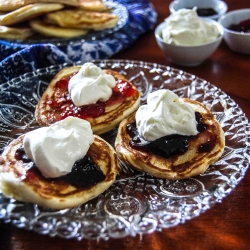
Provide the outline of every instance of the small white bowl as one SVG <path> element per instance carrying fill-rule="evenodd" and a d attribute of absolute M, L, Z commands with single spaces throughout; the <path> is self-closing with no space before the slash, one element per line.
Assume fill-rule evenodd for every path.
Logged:
<path fill-rule="evenodd" d="M 206 16 L 206 18 L 210 18 L 214 20 L 216 20 L 221 16 L 226 13 L 228 8 L 227 4 L 223 1 L 215 0 L 175 0 L 170 3 L 169 8 L 170 12 L 172 13 L 180 9 L 184 8 L 191 9 L 196 6 L 198 9 L 203 8 L 201 9 L 211 8 L 215 10 L 218 14 L 213 15 L 209 16 Z"/>
<path fill-rule="evenodd" d="M 234 24 L 238 24 L 242 21 L 245 20 L 250 19 L 250 8 L 246 9 L 242 9 L 231 11 L 222 16 L 218 21 L 223 27 L 224 29 L 224 39 L 230 49 L 236 52 L 247 54 L 250 54 L 250 33 L 244 33 L 233 31 L 229 29 L 230 25 Z"/>
<path fill-rule="evenodd" d="M 204 62 L 207 59 L 213 54 L 220 44 L 223 38 L 223 28 L 219 23 L 215 21 L 210 19 L 206 19 L 207 22 L 211 22 L 215 24 L 218 28 L 221 34 L 216 40 L 211 42 L 200 45 L 189 45 L 191 46 L 175 45 L 166 43 L 162 38 L 162 30 L 166 27 L 166 23 L 164 22 L 163 22 L 156 27 L 155 32 L 155 36 L 157 43 L 159 46 L 163 51 L 168 59 L 173 63 L 181 66 L 185 66 L 190 67 L 197 66 Z"/>

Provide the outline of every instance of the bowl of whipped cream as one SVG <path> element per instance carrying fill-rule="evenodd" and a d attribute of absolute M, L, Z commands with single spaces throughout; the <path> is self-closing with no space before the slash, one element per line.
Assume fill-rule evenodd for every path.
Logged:
<path fill-rule="evenodd" d="M 181 9 L 173 13 L 157 26 L 155 30 L 155 36 L 157 43 L 162 50 L 165 54 L 168 60 L 175 64 L 182 66 L 197 66 L 201 64 L 213 54 L 218 47 L 222 41 L 224 31 L 222 25 L 216 21 L 211 19 L 207 19 L 199 17 L 195 8 L 192 9 Z"/>

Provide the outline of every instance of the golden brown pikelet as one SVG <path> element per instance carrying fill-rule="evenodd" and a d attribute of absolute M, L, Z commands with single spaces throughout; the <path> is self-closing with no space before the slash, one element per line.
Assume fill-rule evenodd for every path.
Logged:
<path fill-rule="evenodd" d="M 33 0 L 33 1 L 33 3 L 57 3 L 70 6 L 75 6 L 75 7 L 79 6 L 79 0 Z M 31 1 L 32 1 L 32 0 L 29 0 Z"/>
<path fill-rule="evenodd" d="M 0 38 L 9 39 L 22 40 L 26 39 L 30 37 L 34 34 L 34 31 L 29 27 L 13 27 L 1 26 L 0 24 Z"/>
<path fill-rule="evenodd" d="M 0 11 L 7 12 L 13 11 L 30 4 L 39 3 L 52 3 L 63 4 L 73 6 L 79 6 L 79 1 L 77 0 L 39 0 L 1 0 L 0 9 Z"/>
<path fill-rule="evenodd" d="M 5 149 L 0 159 L 0 188 L 5 196 L 18 200 L 37 204 L 41 206 L 53 209 L 64 209 L 78 206 L 96 197 L 107 189 L 113 184 L 120 169 L 118 162 L 116 153 L 112 146 L 98 136 L 94 135 L 94 141 L 91 145 L 87 153 L 100 168 L 104 175 L 104 179 L 98 181 L 90 186 L 84 187 L 80 187 L 69 183 L 63 179 L 57 178 L 45 178 L 36 167 L 28 168 L 29 163 L 25 163 L 22 159 L 17 159 L 15 155 L 17 150 L 22 146 L 24 135 L 22 135 L 10 143 Z M 93 178 L 92 174 L 90 177 L 84 177 L 87 178 Z"/>
<path fill-rule="evenodd" d="M 76 37 L 80 36 L 85 35 L 89 32 L 87 31 L 89 30 L 83 29 L 65 28 L 61 27 L 51 24 L 47 23 L 41 18 L 36 18 L 29 21 L 30 27 L 35 31 L 45 36 L 61 38 L 69 38 Z"/>
<path fill-rule="evenodd" d="M 67 84 L 62 87 L 63 84 L 60 84 L 60 80 L 66 80 L 68 84 L 68 79 L 74 74 L 80 70 L 81 66 L 74 66 L 72 67 L 64 68 L 54 77 L 42 96 L 36 107 L 35 115 L 38 123 L 42 126 L 47 126 L 56 122 L 63 118 L 62 114 L 65 112 L 76 112 L 76 106 L 72 102 L 68 91 Z M 125 96 L 122 98 L 112 103 L 107 103 L 104 113 L 94 117 L 93 116 L 89 116 L 82 118 L 89 121 L 91 125 L 92 129 L 95 134 L 101 134 L 107 132 L 115 127 L 125 118 L 139 108 L 141 94 L 140 94 L 139 90 L 122 75 L 115 71 L 105 69 L 107 70 L 103 70 L 108 74 L 112 75 L 117 81 L 122 80 L 127 83 L 133 93 L 129 96 Z M 79 113 L 75 113 L 70 115 L 76 116 L 80 113 L 82 109 L 78 108 Z M 88 105 L 83 107 L 84 108 L 88 108 Z"/>
<path fill-rule="evenodd" d="M 118 16 L 111 13 L 103 12 L 96 12 L 88 11 L 77 9 L 63 9 L 65 10 L 54 11 L 56 12 L 46 14 L 44 17 L 46 21 L 46 22 L 57 25 L 61 27 L 72 28 L 86 29 L 101 30 L 109 28 L 112 28 L 116 26 L 118 22 Z"/>
<path fill-rule="evenodd" d="M 198 135 L 190 137 L 188 141 L 189 145 L 187 152 L 183 154 L 172 156 L 166 158 L 149 151 L 148 152 L 135 149 L 130 146 L 130 142 L 131 138 L 126 129 L 127 124 L 132 124 L 135 120 L 135 113 L 121 122 L 118 131 L 115 146 L 118 156 L 125 162 L 138 170 L 147 172 L 156 177 L 170 179 L 174 180 L 179 179 L 187 178 L 198 175 L 206 171 L 208 167 L 219 159 L 223 152 L 225 145 L 224 133 L 220 125 L 211 112 L 200 103 L 196 101 L 185 98 L 183 100 L 189 103 L 193 106 L 194 110 L 200 113 L 202 117 L 202 121 L 206 126 L 205 131 L 198 133 Z M 199 148 L 211 142 L 213 147 L 207 151 L 200 151 Z"/>
<path fill-rule="evenodd" d="M 51 3 L 51 4 L 42 3 L 39 3 L 35 4 L 30 4 L 8 13 L 0 15 L 0 25 L 7 26 L 12 25 L 26 21 L 36 17 L 44 14 L 50 12 L 62 9 L 65 6 L 61 4 L 55 4 Z"/>
<path fill-rule="evenodd" d="M 79 0 L 79 5 L 78 7 L 84 10 L 93 11 L 108 11 L 110 10 L 108 6 L 104 3 L 102 2 L 104 1 L 96 0 Z"/>
<path fill-rule="evenodd" d="M 22 7 L 29 4 L 33 3 L 33 1 L 31 0 L 2 0 L 0 6 L 0 11 L 7 12 L 13 11 Z"/>

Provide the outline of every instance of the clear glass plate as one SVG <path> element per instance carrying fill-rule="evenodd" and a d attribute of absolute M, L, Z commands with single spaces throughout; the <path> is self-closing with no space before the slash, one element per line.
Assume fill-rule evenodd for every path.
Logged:
<path fill-rule="evenodd" d="M 223 155 L 215 164 L 211 165 L 204 174 L 186 180 L 171 181 L 152 177 L 148 174 L 135 171 L 121 161 L 122 171 L 115 183 L 106 191 L 93 200 L 79 207 L 57 211 L 46 209 L 33 204 L 21 202 L 6 198 L 0 192 L 0 218 L 6 222 L 12 222 L 16 227 L 25 228 L 43 234 L 65 238 L 88 239 L 96 239 L 121 238 L 128 235 L 147 234 L 163 228 L 170 228 L 198 216 L 228 195 L 244 176 L 250 161 L 250 124 L 242 111 L 234 101 L 226 94 L 215 86 L 195 76 L 173 68 L 156 64 L 136 61 L 116 60 L 94 61 L 98 66 L 115 70 L 123 74 L 138 87 L 142 94 L 142 103 L 144 103 L 148 93 L 157 89 L 167 88 L 172 90 L 179 95 L 200 101 L 212 111 L 219 121 L 225 133 L 226 145 Z M 0 86 L 0 152 L 14 138 L 28 131 L 39 127 L 34 118 L 35 106 L 50 81 L 59 70 L 68 65 L 64 64 L 37 70 L 14 79 Z M 103 136 L 109 143 L 114 144 L 116 128 Z"/>
<path fill-rule="evenodd" d="M 18 40 L 12 41 L 14 40 L 9 40 L 9 41 L 18 43 L 27 44 L 32 44 L 51 43 L 58 46 L 60 46 L 65 45 L 71 43 L 78 43 L 86 41 L 92 41 L 100 39 L 119 30 L 125 26 L 128 21 L 128 17 L 129 17 L 127 9 L 125 6 L 119 3 L 110 1 L 105 1 L 104 3 L 110 8 L 112 9 L 111 13 L 117 15 L 119 18 L 117 25 L 113 28 L 111 28 L 99 31 L 91 30 L 85 35 L 72 38 L 47 38 L 44 36 L 37 34 L 33 37 L 26 40 Z"/>

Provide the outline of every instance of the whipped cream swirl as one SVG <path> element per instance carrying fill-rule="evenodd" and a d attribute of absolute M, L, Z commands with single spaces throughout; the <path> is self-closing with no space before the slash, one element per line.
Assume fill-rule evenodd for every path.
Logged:
<path fill-rule="evenodd" d="M 191 9 L 193 10 L 185 9 L 181 9 L 173 13 L 167 18 L 165 20 L 165 26 L 162 32 L 162 37 L 165 42 L 171 44 L 187 46 L 195 45 L 199 45 L 213 41 L 217 39 L 221 34 L 214 22 L 211 22 L 203 18 L 201 18 L 197 15 L 196 8 Z"/>
<path fill-rule="evenodd" d="M 147 98 L 147 104 L 140 106 L 136 113 L 136 123 L 139 134 L 147 141 L 153 141 L 160 138 L 165 136 L 174 134 L 185 135 L 194 135 L 199 134 L 196 127 L 197 123 L 195 117 L 195 112 L 193 108 L 190 104 L 185 102 L 174 93 L 172 91 L 164 89 L 155 91 L 149 94 Z"/>
<path fill-rule="evenodd" d="M 55 123 L 48 127 L 42 127 L 26 133 L 23 143 L 25 152 L 30 159 L 34 161 L 36 165 L 45 177 L 55 178 L 70 173 L 75 162 L 85 156 L 94 139 L 93 133 L 89 122 L 85 120 L 74 117 L 68 117 L 63 120 Z"/>
<path fill-rule="evenodd" d="M 69 81 L 68 88 L 72 101 L 77 107 L 84 105 L 93 104 L 99 101 L 107 101 L 112 94 L 112 88 L 115 87 L 116 83 L 115 79 L 112 75 L 106 74 L 103 70 L 92 63 L 85 63 L 81 68 L 77 74 L 72 77 Z"/>

